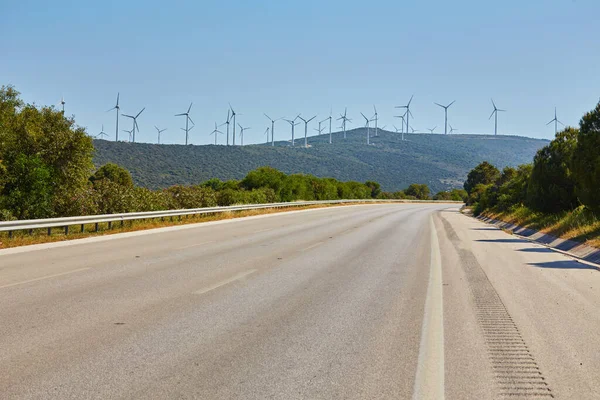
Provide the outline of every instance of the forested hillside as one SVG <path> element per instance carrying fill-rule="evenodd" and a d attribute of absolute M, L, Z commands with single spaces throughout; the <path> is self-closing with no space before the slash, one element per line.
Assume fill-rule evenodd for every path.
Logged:
<path fill-rule="evenodd" d="M 549 141 L 513 136 L 416 134 L 405 135 L 406 140 L 402 142 L 400 134 L 381 130 L 378 137 L 372 137 L 370 146 L 366 145 L 366 133 L 364 127 L 346 132 L 348 138 L 344 140 L 341 132 L 334 133 L 332 146 L 328 142 L 328 135 L 309 137 L 309 149 L 302 148 L 303 138 L 296 141 L 296 147 L 291 147 L 289 142 L 276 142 L 275 148 L 268 145 L 254 145 L 230 147 L 219 145 L 192 146 L 115 142 L 94 140 L 95 152 L 94 163 L 98 167 L 108 162 L 116 163 L 131 171 L 135 183 L 150 188 L 161 188 L 176 184 L 195 184 L 212 178 L 227 179 L 241 179 L 250 171 L 261 166 L 271 166 L 286 173 L 305 173 L 323 177 L 333 177 L 340 180 L 353 180 L 363 182 L 369 180 L 380 182 L 384 190 L 393 191 L 402 189 L 413 183 L 424 183 L 430 186 L 434 192 L 454 187 L 461 187 L 468 172 L 484 159 L 500 167 L 517 165 L 530 162 L 538 149 L 546 145 Z"/>

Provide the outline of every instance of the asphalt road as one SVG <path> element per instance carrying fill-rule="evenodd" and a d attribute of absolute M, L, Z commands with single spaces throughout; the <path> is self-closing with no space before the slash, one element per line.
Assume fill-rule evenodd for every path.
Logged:
<path fill-rule="evenodd" d="M 459 213 L 457 206 L 446 204 L 392 204 L 351 206 L 302 211 L 102 237 L 63 243 L 0 251 L 0 398 L 5 399 L 233 399 L 444 399 L 543 398 L 600 399 L 600 276 L 599 269 L 514 237 Z"/>

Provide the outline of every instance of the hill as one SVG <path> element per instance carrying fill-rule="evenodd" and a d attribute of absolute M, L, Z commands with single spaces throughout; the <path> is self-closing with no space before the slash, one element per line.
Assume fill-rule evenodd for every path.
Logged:
<path fill-rule="evenodd" d="M 402 141 L 400 134 L 381 130 L 378 137 L 372 137 L 370 146 L 366 146 L 366 134 L 365 127 L 347 131 L 347 140 L 340 131 L 333 134 L 333 145 L 328 144 L 328 135 L 309 137 L 309 149 L 302 148 L 305 139 L 297 140 L 295 148 L 286 141 L 277 142 L 274 147 L 265 144 L 230 147 L 219 145 L 162 145 L 94 140 L 96 151 L 94 162 L 96 166 L 114 162 L 128 169 L 137 184 L 150 188 L 159 188 L 177 184 L 196 184 L 214 177 L 224 180 L 244 178 L 247 172 L 260 166 L 268 165 L 287 173 L 305 173 L 323 177 L 333 177 L 340 180 L 354 180 L 359 181 L 374 180 L 380 183 L 383 189 L 390 191 L 402 189 L 413 183 L 427 183 L 434 192 L 461 186 L 468 172 L 480 162 L 485 160 L 500 167 L 530 163 L 537 150 L 549 141 L 513 136 L 414 134 L 405 134 L 406 141 Z"/>

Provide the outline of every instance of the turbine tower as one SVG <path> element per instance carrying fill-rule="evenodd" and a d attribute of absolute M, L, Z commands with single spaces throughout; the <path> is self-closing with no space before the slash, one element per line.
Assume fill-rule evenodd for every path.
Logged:
<path fill-rule="evenodd" d="M 116 109 L 117 110 L 116 117 L 116 132 L 115 141 L 118 141 L 119 123 L 120 106 L 119 105 L 119 92 L 117 95 L 116 105 L 112 108 L 106 111 L 109 112 Z"/>
<path fill-rule="evenodd" d="M 243 135 L 245 130 L 252 129 L 249 127 L 242 127 L 241 124 L 238 124 L 239 128 L 240 128 L 240 132 L 241 146 L 243 146 Z"/>
<path fill-rule="evenodd" d="M 195 125 L 195 124 L 189 115 L 193 103 L 190 103 L 190 105 L 186 113 L 177 114 L 174 116 L 185 116 L 186 118 L 186 125 L 185 129 L 181 129 L 184 130 L 186 134 L 185 141 L 185 145 L 188 145 L 189 137 L 189 132 Z M 193 125 L 192 128 L 189 128 L 189 122 L 191 121 Z"/>
<path fill-rule="evenodd" d="M 235 146 L 235 140 L 236 118 L 236 114 L 232 107 L 230 103 L 229 102 L 229 106 L 231 111 L 231 117 L 233 121 L 233 130 L 232 141 L 232 145 Z"/>
<path fill-rule="evenodd" d="M 343 115 L 341 113 L 339 118 L 336 120 L 342 120 L 343 136 L 344 139 L 346 139 L 346 122 L 351 122 L 351 119 L 347 118 L 347 108 L 345 108 L 345 111 Z"/>
<path fill-rule="evenodd" d="M 214 130 L 208 135 L 214 135 L 215 137 L 215 145 L 217 145 L 217 138 L 218 134 L 223 134 L 223 132 L 219 131 L 218 128 L 217 124 L 215 121 L 215 126 Z"/>
<path fill-rule="evenodd" d="M 167 130 L 167 128 L 161 129 L 159 129 L 156 125 L 154 126 L 157 131 L 157 144 L 160 144 L 161 140 L 160 141 L 161 135 L 161 133 Z"/>
<path fill-rule="evenodd" d="M 410 105 L 414 96 L 414 94 L 413 94 L 410 99 L 406 106 L 396 106 L 396 108 L 406 108 L 405 118 L 406 124 L 406 131 L 408 134 L 409 128 L 409 117 L 414 115 L 410 112 Z"/>
<path fill-rule="evenodd" d="M 433 103 L 444 109 L 445 115 L 445 125 L 444 134 L 447 134 L 448 120 L 448 109 L 453 103 L 454 105 L 455 100 L 449 104 L 445 106 L 441 104 L 437 103 Z"/>
<path fill-rule="evenodd" d="M 266 142 L 268 145 L 269 139 L 269 133 L 270 129 L 271 128 L 267 127 L 264 133 L 266 136 Z"/>
<path fill-rule="evenodd" d="M 558 123 L 559 123 L 564 126 L 564 124 L 560 121 L 557 119 L 557 115 L 556 106 L 555 108 L 554 119 L 553 119 L 546 124 L 547 125 L 552 124 L 550 123 L 554 122 L 555 128 L 555 135 L 556 137 L 558 127 Z"/>
<path fill-rule="evenodd" d="M 296 146 L 295 145 L 295 138 L 294 136 L 295 126 L 299 125 L 301 123 L 297 123 L 295 122 L 299 117 L 299 115 L 292 120 L 284 119 L 291 125 L 291 129 L 292 139 L 291 138 L 292 147 Z"/>
<path fill-rule="evenodd" d="M 138 114 L 134 116 L 130 115 L 122 114 L 124 116 L 132 119 L 133 123 L 132 132 L 131 130 L 132 136 L 132 142 L 135 143 L 136 128 L 139 133 L 139 127 L 137 123 L 137 119 L 140 115 L 145 109 L 145 106 Z"/>
<path fill-rule="evenodd" d="M 309 122 L 316 118 L 316 115 L 311 118 L 307 120 L 299 116 L 297 117 L 300 118 L 305 124 L 305 146 L 303 147 L 308 148 L 307 137 L 307 127 Z"/>
<path fill-rule="evenodd" d="M 489 118 L 490 120 L 493 115 L 495 118 L 495 131 L 494 135 L 497 135 L 498 116 L 498 112 L 504 112 L 507 110 L 499 109 L 497 108 L 492 98 L 491 101 L 494 109 Z"/>
<path fill-rule="evenodd" d="M 332 144 L 332 116 L 330 111 L 330 116 L 319 122 L 319 127 L 321 123 L 326 121 L 329 120 L 329 144 Z"/>
<path fill-rule="evenodd" d="M 223 125 L 227 125 L 226 132 L 227 132 L 226 139 L 226 145 L 229 146 L 229 126 L 231 121 L 230 116 L 230 111 L 228 108 L 228 112 L 227 119 L 221 126 Z"/>
<path fill-rule="evenodd" d="M 66 103 L 63 96 L 61 96 L 61 99 L 59 103 L 61 105 L 62 109 L 62 110 L 63 115 L 65 110 L 64 107 Z"/>
<path fill-rule="evenodd" d="M 370 143 L 370 128 L 369 123 L 372 121 L 368 118 L 361 112 L 361 114 L 365 120 L 366 122 L 365 126 L 367 131 L 367 145 L 371 144 Z"/>
<path fill-rule="evenodd" d="M 123 130 L 123 132 L 127 132 L 129 134 L 128 141 L 131 142 L 132 137 L 133 129 L 131 130 Z"/>
<path fill-rule="evenodd" d="M 373 105 L 374 111 L 374 116 L 373 118 L 375 122 L 375 137 L 379 136 L 378 135 L 378 114 L 375 105 Z"/>
<path fill-rule="evenodd" d="M 102 123 L 102 128 L 100 133 L 99 133 L 94 137 L 96 138 L 100 137 L 101 138 L 104 136 L 108 136 L 104 131 L 104 127 Z"/>
<path fill-rule="evenodd" d="M 396 118 L 400 118 L 402 121 L 401 127 L 400 131 L 402 136 L 401 139 L 402 141 L 406 140 L 404 138 L 404 124 L 406 112 L 404 115 L 400 116 L 395 116 Z M 394 125 L 394 128 L 396 128 L 396 132 L 398 132 L 398 130 Z M 408 134 L 408 129 L 407 132 Z"/>
<path fill-rule="evenodd" d="M 270 117 L 265 113 L 264 112 L 265 117 L 267 117 L 271 122 L 271 145 L 274 146 L 274 123 L 282 118 L 275 119 L 275 120 Z"/>

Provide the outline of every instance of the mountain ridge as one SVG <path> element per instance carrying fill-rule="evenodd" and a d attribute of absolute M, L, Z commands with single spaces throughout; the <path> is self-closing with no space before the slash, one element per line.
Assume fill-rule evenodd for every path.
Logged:
<path fill-rule="evenodd" d="M 333 144 L 329 144 L 329 134 L 309 136 L 309 148 L 303 148 L 304 137 L 296 139 L 296 146 L 292 147 L 289 141 L 277 141 L 273 148 L 270 143 L 241 146 L 207 145 L 175 145 L 116 142 L 94 140 L 95 151 L 94 164 L 98 167 L 108 162 L 114 162 L 128 169 L 137 184 L 154 189 L 179 184 L 197 184 L 210 178 L 229 179 L 241 179 L 251 170 L 266 164 L 287 173 L 303 173 L 339 179 L 360 181 L 373 180 L 379 182 L 384 190 L 392 191 L 402 189 L 413 183 L 427 183 L 434 192 L 461 186 L 469 170 L 484 160 L 502 167 L 530 163 L 537 150 L 547 144 L 547 140 L 515 136 L 473 135 L 405 134 L 406 141 L 402 141 L 400 133 L 379 130 L 379 135 L 375 137 L 371 128 L 371 145 L 366 145 L 366 128 L 355 128 L 346 132 L 348 138 L 343 140 L 343 132 L 333 132 Z"/>

